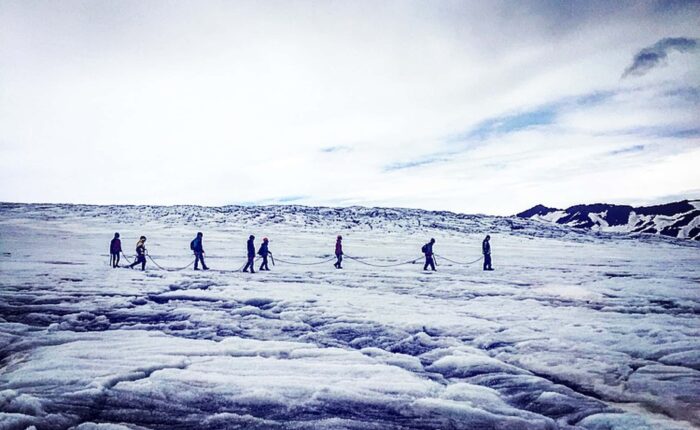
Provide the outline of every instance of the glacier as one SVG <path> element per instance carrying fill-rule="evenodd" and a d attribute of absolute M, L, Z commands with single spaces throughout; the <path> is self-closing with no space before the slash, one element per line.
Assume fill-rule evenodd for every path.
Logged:
<path fill-rule="evenodd" d="M 700 242 L 665 237 L 582 230 L 527 219 L 386 208 L 131 206 L 97 206 L 2 203 L 0 207 L 0 429 L 325 429 L 687 429 L 700 428 Z M 139 235 L 147 235 L 149 255 L 165 268 L 183 267 L 193 260 L 188 242 L 202 230 L 209 272 L 159 270 L 149 260 L 146 271 L 109 268 L 108 244 L 118 230 L 128 257 Z M 270 249 L 279 260 L 269 273 L 241 274 L 248 234 L 270 237 Z M 336 234 L 343 234 L 345 252 L 359 260 L 345 260 L 343 270 L 334 269 L 332 263 L 305 265 L 331 258 Z M 484 234 L 492 235 L 494 273 L 481 271 L 480 263 L 453 264 L 477 260 Z M 438 272 L 422 272 L 420 247 L 434 236 Z M 362 263 L 389 265 L 417 259 L 418 263 L 376 268 Z"/>

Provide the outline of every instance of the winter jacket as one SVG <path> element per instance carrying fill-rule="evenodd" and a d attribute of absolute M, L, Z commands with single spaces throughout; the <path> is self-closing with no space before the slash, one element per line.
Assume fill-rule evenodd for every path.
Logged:
<path fill-rule="evenodd" d="M 427 256 L 432 256 L 433 254 L 433 243 L 431 242 L 427 242 L 422 249 L 424 254 Z"/>
<path fill-rule="evenodd" d="M 192 249 L 194 253 L 203 253 L 204 251 L 203 249 L 202 238 L 198 236 L 193 240 L 192 245 Z"/>
<path fill-rule="evenodd" d="M 121 243 L 120 239 L 116 238 L 115 238 L 111 240 L 110 247 L 110 253 L 113 254 L 117 254 L 121 252 L 122 252 Z"/>
<path fill-rule="evenodd" d="M 254 239 L 249 239 L 247 242 L 247 253 L 248 257 L 253 257 L 255 256 L 255 252 Z"/>
<path fill-rule="evenodd" d="M 489 241 L 485 240 L 482 243 L 482 250 L 484 255 L 490 255 L 490 252 L 491 250 Z"/>
<path fill-rule="evenodd" d="M 146 250 L 144 241 L 139 240 L 136 247 L 136 254 L 140 256 L 145 255 Z"/>
<path fill-rule="evenodd" d="M 259 256 L 265 257 L 270 253 L 268 248 L 268 244 L 267 242 L 263 242 L 260 247 L 258 253 Z"/>
<path fill-rule="evenodd" d="M 337 240 L 335 248 L 335 254 L 338 255 L 343 255 L 342 245 L 342 241 L 338 240 Z"/>

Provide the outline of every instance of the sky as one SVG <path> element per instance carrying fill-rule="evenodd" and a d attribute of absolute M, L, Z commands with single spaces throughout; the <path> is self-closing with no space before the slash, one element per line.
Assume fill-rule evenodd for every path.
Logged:
<path fill-rule="evenodd" d="M 514 214 L 537 204 L 563 208 L 576 204 L 601 202 L 640 205 L 700 197 L 700 1 L 332 1 L 63 1 L 0 0 L 0 201 L 46 203 L 248 205 L 284 204 L 403 207 L 502 215 Z"/>

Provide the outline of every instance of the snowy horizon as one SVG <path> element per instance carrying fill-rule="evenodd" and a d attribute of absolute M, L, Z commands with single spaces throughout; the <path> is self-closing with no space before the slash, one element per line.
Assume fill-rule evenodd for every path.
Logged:
<path fill-rule="evenodd" d="M 285 204 L 328 206 L 409 207 L 465 213 L 513 214 L 540 203 L 555 208 L 587 203 L 646 205 L 700 197 L 700 13 L 697 2 L 656 0 L 623 2 L 394 2 L 173 2 L 103 1 L 23 2 L 0 0 L 0 201 L 88 204 L 194 204 L 207 206 Z"/>

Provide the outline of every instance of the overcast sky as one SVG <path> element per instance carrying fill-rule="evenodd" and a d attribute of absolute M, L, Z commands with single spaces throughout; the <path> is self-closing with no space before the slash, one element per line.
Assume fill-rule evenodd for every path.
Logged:
<path fill-rule="evenodd" d="M 394 206 L 509 215 L 540 203 L 557 207 L 596 202 L 643 204 L 700 196 L 700 3 L 677 1 L 623 2 L 561 1 L 366 1 L 58 1 L 0 0 L 0 201 L 145 204 L 278 204 Z"/>

